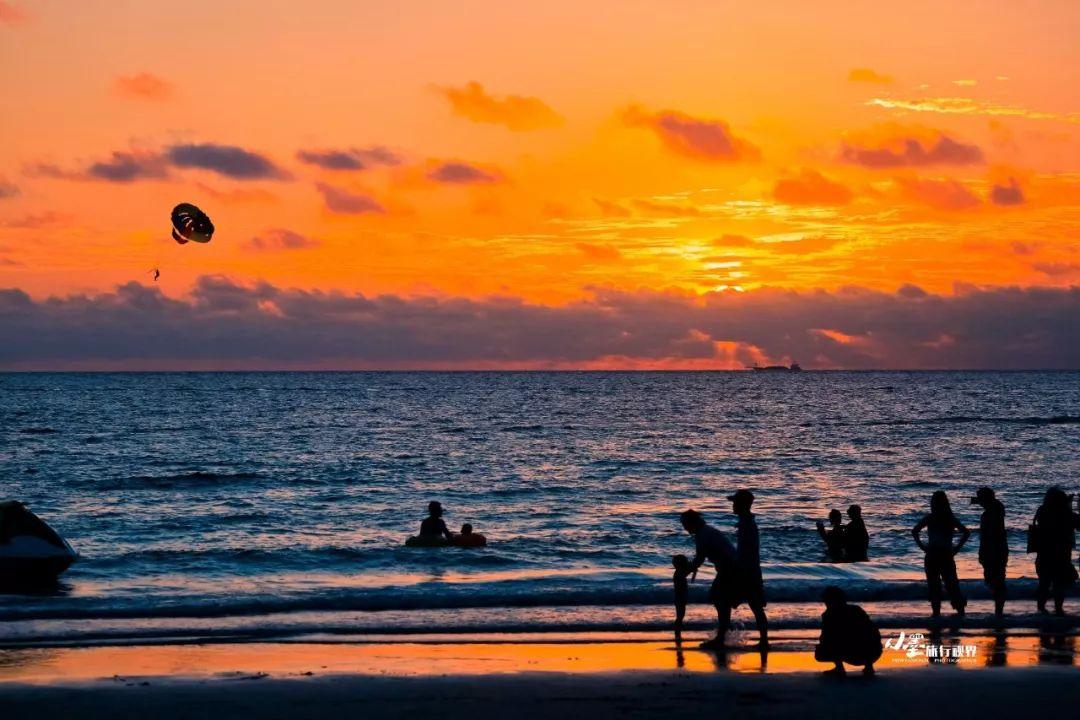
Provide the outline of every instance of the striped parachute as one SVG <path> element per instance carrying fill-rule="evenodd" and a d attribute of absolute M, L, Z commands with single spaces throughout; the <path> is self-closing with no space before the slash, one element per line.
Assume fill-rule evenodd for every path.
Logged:
<path fill-rule="evenodd" d="M 189 242 L 208 243 L 211 239 L 215 228 L 209 217 L 198 207 L 189 203 L 181 203 L 174 208 L 171 213 L 172 229 L 172 237 L 178 244 L 185 244 Z"/>

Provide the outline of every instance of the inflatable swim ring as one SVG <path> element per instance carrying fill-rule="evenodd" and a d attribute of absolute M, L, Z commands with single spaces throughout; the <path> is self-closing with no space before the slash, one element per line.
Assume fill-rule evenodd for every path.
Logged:
<path fill-rule="evenodd" d="M 473 548 L 486 546 L 486 536 L 476 533 L 471 533 L 467 535 L 458 534 L 453 536 L 450 545 L 463 548 Z"/>

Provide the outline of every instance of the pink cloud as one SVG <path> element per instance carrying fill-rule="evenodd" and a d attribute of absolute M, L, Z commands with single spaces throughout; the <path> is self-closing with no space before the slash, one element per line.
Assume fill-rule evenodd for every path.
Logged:
<path fill-rule="evenodd" d="M 621 113 L 624 123 L 629 126 L 649 129 L 660 139 L 665 148 L 678 155 L 708 162 L 726 162 L 753 161 L 760 158 L 760 150 L 752 144 L 735 136 L 726 122 L 716 119 L 696 118 L 676 110 L 664 110 L 653 113 L 637 106 L 632 106 Z"/>

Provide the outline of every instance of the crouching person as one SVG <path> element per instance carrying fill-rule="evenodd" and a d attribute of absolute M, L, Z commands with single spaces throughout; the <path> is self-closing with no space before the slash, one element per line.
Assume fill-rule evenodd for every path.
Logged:
<path fill-rule="evenodd" d="M 848 603 L 845 593 L 840 588 L 831 586 L 825 589 L 821 597 L 827 609 L 822 615 L 822 628 L 820 640 L 815 650 L 815 659 L 821 662 L 832 662 L 835 666 L 826 674 L 843 676 L 846 672 L 843 664 L 862 666 L 864 675 L 874 675 L 873 665 L 882 655 L 883 649 L 880 632 L 866 613 L 861 607 Z"/>

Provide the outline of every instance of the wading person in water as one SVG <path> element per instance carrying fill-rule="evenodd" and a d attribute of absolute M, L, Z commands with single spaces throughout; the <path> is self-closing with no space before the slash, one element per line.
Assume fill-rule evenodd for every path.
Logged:
<path fill-rule="evenodd" d="M 723 584 L 733 582 L 735 570 L 735 548 L 719 530 L 707 524 L 701 514 L 694 510 L 686 510 L 680 516 L 680 521 L 684 529 L 695 539 L 695 555 L 690 564 L 691 580 L 695 579 L 698 568 L 707 561 L 712 562 L 717 573 L 709 591 L 709 599 L 716 609 L 718 621 L 717 635 L 712 639 L 701 644 L 703 648 L 722 648 L 730 621 L 731 605 Z"/>
<path fill-rule="evenodd" d="M 849 507 L 847 512 L 849 520 L 845 530 L 844 556 L 847 562 L 863 562 L 868 561 L 869 536 L 861 512 L 861 506 L 854 504 Z"/>
<path fill-rule="evenodd" d="M 943 583 L 951 604 L 958 614 L 963 615 L 967 602 L 959 586 L 954 556 L 966 542 L 971 532 L 953 514 L 946 493 L 940 490 L 932 493 L 930 513 L 925 516 L 913 527 L 912 534 L 916 543 L 925 553 L 924 565 L 933 617 L 939 617 Z M 960 532 L 960 540 L 953 545 L 954 532 Z M 928 541 L 924 542 L 920 534 L 925 527 Z"/>
<path fill-rule="evenodd" d="M 1002 503 L 996 499 L 994 491 L 986 486 L 978 490 L 971 502 L 982 507 L 979 530 L 979 562 L 983 569 L 984 580 L 991 593 L 995 608 L 995 613 L 999 618 L 1003 615 L 1006 596 L 1006 569 L 1009 551 L 1005 523 L 1005 509 Z"/>
<path fill-rule="evenodd" d="M 818 521 L 816 525 L 818 532 L 825 544 L 828 558 L 830 562 L 842 562 L 844 558 L 844 552 L 846 541 L 846 529 L 842 523 L 843 517 L 839 509 L 834 509 L 829 512 L 828 518 L 830 527 L 827 529 L 822 521 Z"/>
<path fill-rule="evenodd" d="M 428 539 L 445 538 L 446 542 L 452 540 L 453 536 L 442 517 L 443 513 L 443 509 L 440 502 L 433 501 L 428 504 L 428 517 L 422 520 L 419 535 L 421 538 Z"/>
<path fill-rule="evenodd" d="M 734 582 L 728 585 L 728 592 L 732 609 L 745 601 L 753 613 L 759 633 L 760 646 L 763 650 L 768 648 L 768 624 L 765 609 L 766 604 L 760 560 L 760 547 L 759 532 L 755 518 L 750 509 L 755 496 L 748 490 L 740 489 L 728 498 L 733 504 L 733 512 L 738 516 Z"/>
<path fill-rule="evenodd" d="M 1034 523 L 1030 529 L 1029 548 L 1037 553 L 1035 563 L 1038 580 L 1037 593 L 1037 605 L 1039 612 L 1046 613 L 1046 601 L 1052 596 L 1056 615 L 1064 615 L 1064 600 L 1067 589 L 1077 580 L 1077 571 L 1072 562 L 1072 551 L 1075 546 L 1075 530 L 1078 526 L 1078 518 L 1070 506 L 1070 498 L 1062 489 L 1054 487 L 1046 492 L 1043 503 L 1036 512 Z"/>

